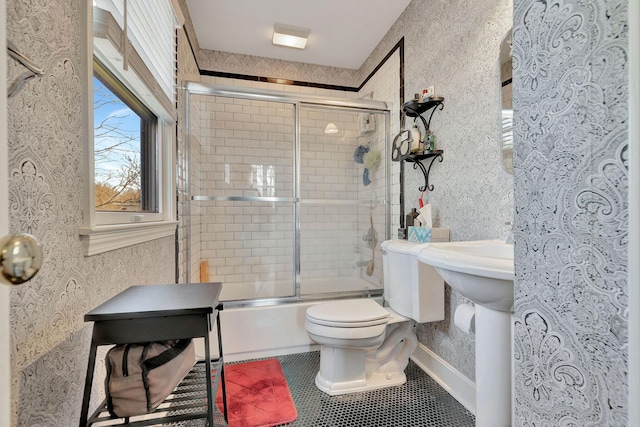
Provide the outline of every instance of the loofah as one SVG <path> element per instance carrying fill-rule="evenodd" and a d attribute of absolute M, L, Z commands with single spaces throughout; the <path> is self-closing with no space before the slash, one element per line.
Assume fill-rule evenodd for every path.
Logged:
<path fill-rule="evenodd" d="M 365 167 L 373 171 L 377 169 L 381 162 L 381 155 L 380 151 L 376 150 L 372 150 L 363 155 L 363 162 Z"/>

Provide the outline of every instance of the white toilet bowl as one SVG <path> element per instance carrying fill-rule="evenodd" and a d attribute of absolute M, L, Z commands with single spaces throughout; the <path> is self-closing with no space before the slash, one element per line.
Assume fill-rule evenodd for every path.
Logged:
<path fill-rule="evenodd" d="M 316 386 L 330 396 L 370 390 L 404 384 L 406 380 L 405 370 L 410 356 L 416 348 L 415 321 L 424 322 L 444 319 L 444 283 L 436 271 L 425 264 L 419 265 L 417 254 L 426 245 L 397 240 L 382 242 L 384 273 L 384 295 L 389 301 L 390 307 L 383 307 L 372 299 L 339 300 L 314 305 L 307 310 L 305 326 L 310 338 L 321 346 L 320 370 L 316 377 Z"/>
<path fill-rule="evenodd" d="M 305 326 L 311 339 L 321 345 L 321 353 L 320 370 L 316 377 L 316 384 L 319 389 L 331 395 L 336 395 L 370 390 L 390 386 L 403 384 L 407 380 L 404 371 L 409 357 L 418 343 L 413 332 L 414 322 L 384 308 L 373 299 L 357 299 L 336 301 L 314 305 L 307 310 Z"/>

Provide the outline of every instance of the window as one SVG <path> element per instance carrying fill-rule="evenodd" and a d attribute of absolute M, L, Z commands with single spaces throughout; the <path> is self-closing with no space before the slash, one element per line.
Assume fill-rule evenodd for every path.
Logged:
<path fill-rule="evenodd" d="M 157 192 L 157 172 L 156 127 L 158 119 L 145 105 L 140 102 L 98 62 L 94 61 L 93 99 L 94 115 L 94 203 L 96 212 L 119 212 L 158 213 Z"/>
<path fill-rule="evenodd" d="M 87 163 L 86 212 L 80 233 L 85 244 L 85 255 L 91 255 L 174 234 L 177 222 L 175 218 L 175 98 L 175 29 L 178 22 L 172 0 L 154 1 L 151 8 L 147 0 L 96 0 L 93 4 L 93 23 L 89 23 L 93 41 L 93 54 L 88 59 L 93 65 L 93 75 L 88 85 L 89 114 L 87 128 L 88 150 Z M 149 20 L 162 23 L 145 32 Z"/>

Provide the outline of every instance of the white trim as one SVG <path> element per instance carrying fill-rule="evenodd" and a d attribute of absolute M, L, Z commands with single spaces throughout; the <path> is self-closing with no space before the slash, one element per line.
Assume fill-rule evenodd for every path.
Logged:
<path fill-rule="evenodd" d="M 101 226 L 97 226 L 92 228 L 84 227 L 80 229 L 80 233 L 83 244 L 85 256 L 90 256 L 125 247 L 173 235 L 175 235 L 177 221 L 165 221 L 161 222 L 133 224 L 118 224 Z"/>
<path fill-rule="evenodd" d="M 453 397 L 468 410 L 475 415 L 476 411 L 476 407 L 475 403 L 476 395 L 475 383 L 470 380 L 460 372 L 431 350 L 419 342 L 418 346 L 411 357 L 414 362 L 449 393 Z"/>
<path fill-rule="evenodd" d="M 640 139 L 640 3 L 636 0 L 630 0 L 628 4 L 629 10 L 628 20 L 629 36 L 629 138 L 629 231 L 629 332 L 629 376 L 629 398 L 627 404 L 629 408 L 629 426 L 635 426 L 640 425 L 640 370 L 640 148 L 637 143 Z"/>
<path fill-rule="evenodd" d="M 171 0 L 171 5 L 177 21 L 177 28 L 182 28 L 185 22 L 185 18 L 181 8 L 178 0 Z"/>
<path fill-rule="evenodd" d="M 87 107 L 82 109 L 82 122 L 85 148 L 83 151 L 83 175 L 85 182 L 82 201 L 83 209 L 83 225 L 90 226 L 95 226 L 96 222 L 94 205 L 95 203 L 95 194 L 94 177 L 95 175 L 93 137 L 94 130 L 93 91 L 93 7 L 91 2 L 83 2 L 84 30 L 85 28 L 83 55 L 85 59 L 83 62 L 85 79 L 83 79 L 82 88 L 83 104 Z"/>
<path fill-rule="evenodd" d="M 0 426 L 10 426 L 10 412 L 11 392 L 10 379 L 11 375 L 10 362 L 10 308 L 9 304 L 10 294 L 10 287 L 0 283 Z M 0 239 L 9 233 L 8 208 L 8 180 L 4 178 L 9 176 L 8 171 L 7 113 L 7 87 L 6 83 L 7 71 L 7 60 L 2 60 L 0 64 L 0 108 L 0 178 L 0 223 Z M 6 20 L 6 0 L 0 0 L 0 20 L 3 24 L 3 30 Z M 6 52 L 6 31 L 0 31 L 0 48 L 2 52 Z"/>

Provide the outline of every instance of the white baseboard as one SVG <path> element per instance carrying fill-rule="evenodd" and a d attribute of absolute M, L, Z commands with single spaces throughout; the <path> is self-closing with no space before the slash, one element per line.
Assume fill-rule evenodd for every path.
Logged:
<path fill-rule="evenodd" d="M 411 358 L 414 362 L 440 385 L 469 411 L 475 415 L 476 414 L 475 399 L 475 383 L 470 380 L 443 359 L 421 343 L 419 343 Z"/>

